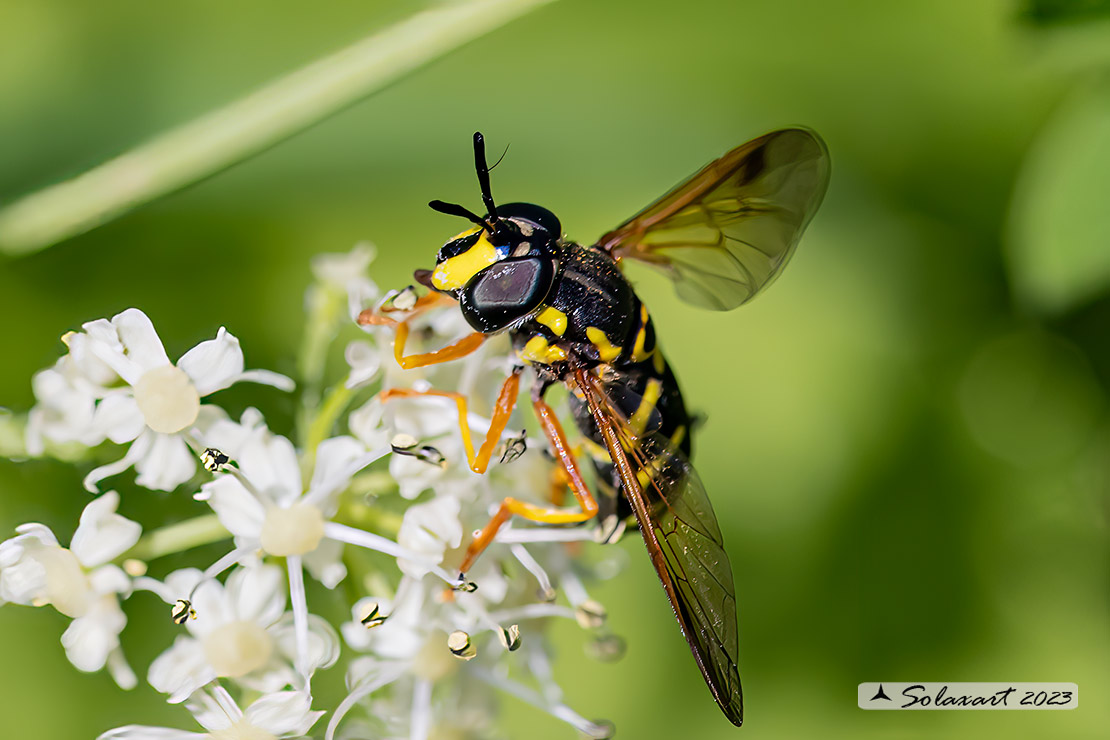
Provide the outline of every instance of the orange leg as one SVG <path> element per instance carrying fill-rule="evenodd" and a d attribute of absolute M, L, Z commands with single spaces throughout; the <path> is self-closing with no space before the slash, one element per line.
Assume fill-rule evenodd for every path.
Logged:
<path fill-rule="evenodd" d="M 475 453 L 469 425 L 467 420 L 468 410 L 466 397 L 454 392 L 434 390 L 421 391 L 394 388 L 383 391 L 380 396 L 383 403 L 395 398 L 402 397 L 436 396 L 450 398 L 455 401 L 458 411 L 460 432 L 467 455 L 470 468 L 477 473 L 484 473 L 487 469 L 494 450 L 506 427 L 516 402 L 519 390 L 519 382 L 522 369 L 518 367 L 503 383 L 497 399 L 489 430 L 479 450 Z"/>
<path fill-rule="evenodd" d="M 403 355 L 409 332 L 407 320 L 397 323 L 394 344 L 394 353 L 397 363 L 404 369 L 410 369 L 452 361 L 466 356 L 478 349 L 485 340 L 486 335 L 476 332 L 466 336 L 447 346 L 433 352 L 409 355 Z"/>
<path fill-rule="evenodd" d="M 559 507 L 564 505 L 569 479 L 563 467 L 560 465 L 552 469 L 550 478 L 549 499 L 554 506 Z"/>
<path fill-rule="evenodd" d="M 413 307 L 409 310 L 405 320 L 409 320 L 422 313 L 432 308 L 443 306 L 454 303 L 453 299 L 446 295 L 436 292 L 430 292 L 417 299 Z M 361 325 L 375 325 L 396 326 L 401 322 L 391 317 L 382 315 L 371 307 L 362 311 L 356 321 Z M 398 308 L 382 308 L 381 312 L 392 313 L 400 312 Z"/>
<path fill-rule="evenodd" d="M 551 524 L 562 524 L 583 522 L 593 518 L 598 510 L 598 505 L 582 477 L 561 426 L 551 408 L 538 397 L 532 403 L 553 451 L 566 475 L 568 484 L 581 510 L 572 510 L 543 507 L 511 498 L 505 498 L 488 524 L 475 537 L 468 547 L 459 571 L 465 574 L 484 550 L 493 540 L 499 530 L 514 514 L 535 522 Z"/>
<path fill-rule="evenodd" d="M 395 328 L 394 353 L 398 365 L 405 369 L 410 369 L 448 362 L 464 357 L 475 351 L 486 339 L 486 335 L 476 332 L 433 352 L 409 355 L 405 356 L 404 351 L 410 331 L 408 322 L 429 309 L 455 302 L 443 294 L 432 292 L 420 297 L 405 319 L 400 321 L 378 313 L 373 309 L 367 309 L 361 312 L 358 318 L 359 325 L 372 325 L 389 326 Z M 396 309 L 382 309 L 390 312 Z"/>

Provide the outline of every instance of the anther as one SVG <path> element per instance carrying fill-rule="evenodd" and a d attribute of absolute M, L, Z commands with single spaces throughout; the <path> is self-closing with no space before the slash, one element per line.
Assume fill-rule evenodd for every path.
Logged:
<path fill-rule="evenodd" d="M 584 629 L 596 629 L 601 627 L 604 623 L 607 617 L 607 611 L 601 604 L 594 600 L 590 599 L 579 604 L 575 610 L 575 618 L 579 625 Z"/>
<path fill-rule="evenodd" d="M 201 462 L 204 468 L 209 472 L 214 473 L 223 471 L 230 461 L 228 456 L 223 453 L 218 449 L 209 447 L 204 450 L 200 457 Z"/>
<path fill-rule="evenodd" d="M 463 660 L 470 660 L 476 656 L 477 651 L 471 642 L 469 634 L 461 630 L 452 632 L 448 638 L 447 644 L 450 651 L 453 655 Z"/>
<path fill-rule="evenodd" d="M 414 287 L 410 285 L 399 292 L 393 297 L 391 304 L 394 309 L 401 311 L 410 311 L 415 307 L 417 300 L 417 296 Z"/>
<path fill-rule="evenodd" d="M 188 599 L 178 599 L 171 609 L 171 618 L 174 623 L 178 625 L 184 625 L 188 620 L 197 618 L 197 614 L 191 603 Z"/>
<path fill-rule="evenodd" d="M 476 583 L 469 581 L 461 580 L 458 584 L 452 586 L 451 590 L 460 592 L 473 593 L 478 590 L 478 586 Z"/>
<path fill-rule="evenodd" d="M 381 625 L 388 619 L 388 615 L 381 614 L 379 604 L 375 602 L 370 605 L 368 612 L 360 621 L 368 630 Z"/>
<path fill-rule="evenodd" d="M 501 627 L 498 632 L 499 639 L 504 647 L 510 652 L 515 651 L 520 647 L 521 642 L 519 625 L 513 624 L 507 628 Z"/>

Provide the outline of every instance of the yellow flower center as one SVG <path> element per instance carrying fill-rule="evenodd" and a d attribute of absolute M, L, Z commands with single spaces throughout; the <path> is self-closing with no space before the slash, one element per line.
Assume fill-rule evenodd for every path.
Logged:
<path fill-rule="evenodd" d="M 202 643 L 205 656 L 209 663 L 221 677 L 237 678 L 248 674 L 266 665 L 273 653 L 273 639 L 263 628 L 256 623 L 248 621 L 234 621 L 218 627 L 204 637 Z M 227 737 L 240 737 L 235 734 Z"/>
<path fill-rule="evenodd" d="M 183 430 L 195 421 L 199 413 L 200 401 L 199 395 L 191 380 L 184 371 L 172 365 L 164 365 L 147 371 L 133 387 L 134 396 L 147 425 L 156 432 L 170 434 Z"/>
<path fill-rule="evenodd" d="M 308 503 L 296 503 L 287 508 L 272 508 L 268 510 L 262 527 L 261 542 L 263 549 L 268 553 L 275 556 L 301 555 L 311 552 L 317 548 L 324 535 L 324 518 L 319 509 Z"/>
<path fill-rule="evenodd" d="M 212 740 L 277 740 L 276 736 L 249 723 L 245 718 L 236 722 L 228 728 L 211 732 L 208 736 Z"/>

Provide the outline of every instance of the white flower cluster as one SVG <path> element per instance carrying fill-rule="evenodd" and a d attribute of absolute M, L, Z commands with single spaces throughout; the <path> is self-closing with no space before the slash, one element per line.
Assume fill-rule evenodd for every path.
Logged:
<path fill-rule="evenodd" d="M 26 524 L 0 546 L 0 604 L 49 605 L 72 620 L 61 641 L 72 664 L 82 671 L 108 670 L 122 689 L 137 685 L 118 638 L 128 622 L 121 604 L 131 598 L 160 598 L 168 605 L 166 626 L 144 626 L 151 636 L 173 628 L 180 633 L 146 671 L 149 684 L 191 713 L 202 731 L 136 726 L 115 728 L 100 737 L 122 740 L 263 740 L 306 736 L 380 738 L 486 737 L 494 728 L 497 693 L 510 693 L 594 737 L 608 737 L 610 726 L 588 721 L 566 706 L 553 675 L 542 624 L 549 618 L 573 618 L 594 634 L 593 646 L 602 657 L 619 654 L 620 640 L 603 631 L 604 609 L 588 597 L 581 577 L 598 571 L 573 558 L 574 540 L 594 539 L 589 529 L 506 526 L 462 582 L 457 571 L 472 528 L 483 525 L 503 497 L 544 498 L 551 489 L 551 463 L 537 439 L 526 439 L 526 453 L 479 476 L 469 470 L 452 399 L 432 396 L 380 399 L 381 389 L 435 387 L 491 400 L 510 366 L 507 354 L 485 346 L 463 361 L 404 372 L 392 361 L 389 328 L 379 327 L 346 345 L 346 376 L 324 387 L 326 346 L 360 310 L 382 300 L 366 273 L 373 252 L 361 246 L 349 254 L 318 257 L 313 267 L 318 281 L 309 289 L 301 383 L 302 410 L 293 439 L 270 430 L 262 413 L 250 407 L 235 420 L 207 397 L 242 380 L 292 391 L 294 381 L 273 372 L 246 369 L 238 340 L 224 329 L 171 363 L 148 317 L 135 308 L 63 336 L 68 353 L 33 379 L 36 404 L 26 416 L 27 455 L 47 455 L 52 445 L 77 446 L 98 457 L 108 442 L 129 446 L 122 458 L 90 470 L 84 486 L 96 494 L 102 481 L 134 467 L 139 487 L 194 494 L 195 517 L 149 530 L 118 513 L 122 497 L 114 490 L 100 493 L 87 505 L 67 548 L 43 524 Z M 458 312 L 449 310 L 416 318 L 413 329 L 432 346 L 441 346 L 469 331 Z M 344 659 L 348 694 L 328 710 L 314 709 L 313 676 Z M 226 541 L 223 557 L 156 576 L 160 557 Z M 323 616 L 346 598 L 351 620 L 333 625 Z M 315 614 L 306 594 L 305 573 L 323 586 Z M 124 511 L 143 494 L 121 479 Z M 471 428 L 483 435 L 490 421 L 471 413 Z"/>

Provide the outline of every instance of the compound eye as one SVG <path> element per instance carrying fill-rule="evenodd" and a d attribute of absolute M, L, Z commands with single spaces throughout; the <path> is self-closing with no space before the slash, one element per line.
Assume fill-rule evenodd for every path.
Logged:
<path fill-rule="evenodd" d="M 555 261 L 543 256 L 501 261 L 483 270 L 468 282 L 460 294 L 460 307 L 468 323 L 478 331 L 485 333 L 497 332 L 526 316 L 541 305 L 549 294 L 555 278 Z"/>

